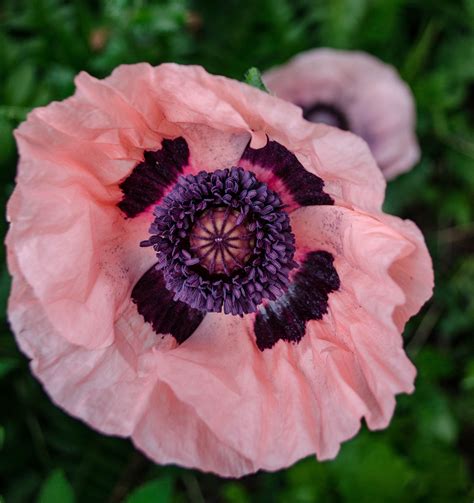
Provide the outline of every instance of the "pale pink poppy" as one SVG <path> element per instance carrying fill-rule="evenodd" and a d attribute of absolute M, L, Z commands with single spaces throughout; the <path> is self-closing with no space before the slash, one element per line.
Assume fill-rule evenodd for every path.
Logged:
<path fill-rule="evenodd" d="M 356 434 L 364 417 L 370 429 L 386 428 L 395 408 L 395 393 L 411 393 L 416 372 L 403 350 L 401 332 L 406 322 L 431 295 L 433 279 L 431 262 L 421 234 L 414 224 L 381 213 L 385 183 L 364 142 L 353 134 L 303 120 L 300 108 L 239 82 L 207 74 L 201 67 L 139 64 L 119 67 L 103 81 L 82 73 L 76 79 L 77 91 L 72 98 L 34 110 L 16 132 L 20 155 L 17 184 L 7 209 L 11 224 L 7 239 L 9 266 L 13 280 L 8 316 L 20 347 L 31 359 L 31 369 L 57 405 L 104 433 L 131 437 L 136 446 L 158 463 L 173 463 L 229 476 L 240 476 L 260 469 L 277 470 L 315 452 L 319 459 L 334 458 L 342 442 Z"/>
<path fill-rule="evenodd" d="M 323 48 L 307 51 L 296 56 L 284 65 L 270 70 L 263 75 L 263 80 L 271 92 L 280 97 L 302 107 L 305 118 L 313 122 L 324 123 L 351 131 L 364 139 L 369 145 L 370 149 L 386 179 L 392 179 L 400 174 L 410 170 L 419 160 L 420 152 L 414 129 L 416 120 L 413 96 L 408 86 L 401 79 L 395 69 L 372 56 L 362 52 L 336 50 Z"/>

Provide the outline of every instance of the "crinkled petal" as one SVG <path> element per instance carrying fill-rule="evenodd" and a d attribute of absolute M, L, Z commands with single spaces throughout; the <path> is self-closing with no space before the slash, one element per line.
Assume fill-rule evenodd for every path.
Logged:
<path fill-rule="evenodd" d="M 386 426 L 391 416 L 394 404 L 393 395 L 400 392 L 409 392 L 413 389 L 414 369 L 403 351 L 400 332 L 409 317 L 421 307 L 431 295 L 433 284 L 433 273 L 430 259 L 421 235 L 414 231 L 413 223 L 350 211 L 342 208 L 320 207 L 300 209 L 292 215 L 292 226 L 296 235 L 299 249 L 324 249 L 335 255 L 335 266 L 341 280 L 341 290 L 330 296 L 329 302 L 331 315 L 319 325 L 313 324 L 315 331 L 337 347 L 339 339 L 351 354 L 352 367 L 357 366 L 364 377 L 377 406 L 366 415 L 369 427 L 378 428 Z M 349 361 L 346 357 L 345 369 Z M 417 269 L 421 272 L 413 274 Z"/>
<path fill-rule="evenodd" d="M 131 435 L 154 386 L 155 380 L 153 375 L 140 372 L 139 355 L 155 343 L 156 336 L 149 326 L 136 322 L 139 315 L 134 312 L 125 313 L 121 320 L 117 322 L 115 343 L 103 349 L 88 349 L 69 342 L 56 329 L 51 323 L 48 315 L 17 267 L 15 257 L 10 253 L 9 266 L 13 274 L 12 292 L 9 302 L 9 320 L 20 347 L 31 359 L 31 370 L 43 384 L 53 401 L 73 415 L 81 418 L 103 433 L 126 436 Z"/>
<path fill-rule="evenodd" d="M 146 234 L 150 221 L 149 214 L 128 223 L 110 201 L 110 194 L 90 176 L 81 171 L 64 171 L 61 166 L 43 161 L 23 160 L 20 166 L 19 183 L 8 205 L 8 216 L 11 222 L 7 243 L 9 250 L 16 255 L 18 267 L 34 291 L 55 328 L 69 341 L 90 348 L 107 346 L 114 341 L 114 322 L 123 305 L 130 302 L 130 292 L 145 264 L 148 269 L 154 261 L 153 253 L 139 249 L 139 243 Z"/>
<path fill-rule="evenodd" d="M 380 211 L 384 199 L 385 189 L 385 182 L 375 162 L 365 141 L 348 132 L 343 132 L 335 128 L 318 125 L 325 130 L 325 134 L 313 140 L 314 153 L 311 157 L 312 161 L 304 165 L 311 171 L 311 166 L 316 166 L 318 175 L 325 181 L 325 189 L 335 200 L 336 205 L 356 207 L 369 211 Z"/>
<path fill-rule="evenodd" d="M 211 471 L 226 476 L 239 476 L 260 469 L 275 470 L 313 452 L 318 441 L 318 417 L 313 404 L 306 404 L 301 389 L 300 377 L 295 374 L 294 362 L 288 362 L 287 352 L 293 353 L 291 346 L 283 345 L 275 352 L 261 352 L 256 346 L 252 328 L 252 317 L 241 318 L 209 313 L 192 338 L 168 354 L 157 352 L 149 358 L 149 367 L 160 367 L 160 379 L 165 385 L 165 396 L 171 400 L 172 407 L 179 405 L 178 413 L 171 415 L 168 407 L 149 407 L 134 442 L 154 458 Z M 157 440 L 157 429 L 163 423 L 175 432 L 174 437 Z"/>
<path fill-rule="evenodd" d="M 401 288 L 406 292 L 411 292 L 411 295 L 406 295 L 404 303 L 396 307 L 393 317 L 398 329 L 402 331 L 406 322 L 419 311 L 425 301 L 431 297 L 434 285 L 433 268 L 431 258 L 424 242 L 424 238 L 421 232 L 413 222 L 388 215 L 379 215 L 380 220 L 404 236 L 404 238 L 414 246 L 412 252 L 404 257 L 401 257 L 390 266 L 390 274 Z"/>
<path fill-rule="evenodd" d="M 422 234 L 412 222 L 383 214 L 371 214 L 339 207 L 309 207 L 297 210 L 292 216 L 292 228 L 296 236 L 298 249 L 301 253 L 317 249 L 323 249 L 335 255 L 337 264 L 338 256 L 350 260 L 350 266 L 356 266 L 378 280 L 384 279 L 387 274 L 393 279 L 390 283 L 379 281 L 376 286 L 385 300 L 380 305 L 375 302 L 368 302 L 368 308 L 372 314 L 376 315 L 383 311 L 395 316 L 398 328 L 402 329 L 407 320 L 418 311 L 431 296 L 434 282 L 432 262 L 426 247 Z M 390 291 L 390 285 L 397 290 Z M 370 300 L 370 291 L 366 297 Z M 348 284 L 341 279 L 341 284 Z"/>

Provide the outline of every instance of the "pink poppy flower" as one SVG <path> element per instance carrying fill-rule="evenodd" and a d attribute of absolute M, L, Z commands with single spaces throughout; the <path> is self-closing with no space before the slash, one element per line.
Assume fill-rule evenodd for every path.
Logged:
<path fill-rule="evenodd" d="M 321 460 L 335 457 L 341 442 L 356 434 L 363 416 L 372 430 L 386 427 L 393 413 L 396 393 L 413 391 L 415 370 L 402 349 L 402 327 L 432 293 L 432 264 L 417 226 L 381 213 L 385 183 L 364 142 L 350 133 L 302 120 L 300 108 L 237 81 L 210 75 L 199 67 L 135 65 L 121 66 L 103 81 L 82 73 L 76 78 L 77 93 L 65 101 L 34 110 L 16 132 L 20 155 L 17 185 L 7 208 L 11 225 L 7 239 L 9 266 L 13 280 L 8 316 L 20 347 L 31 359 L 31 369 L 58 405 L 104 433 L 131 437 L 138 448 L 159 463 L 174 463 L 236 477 L 259 469 L 276 470 L 314 452 Z"/>
<path fill-rule="evenodd" d="M 299 54 L 286 64 L 264 73 L 263 79 L 269 90 L 276 95 L 302 107 L 304 116 L 307 120 L 318 123 L 325 123 L 345 130 L 349 130 L 361 137 L 369 144 L 370 149 L 385 177 L 389 180 L 411 169 L 419 161 L 420 153 L 414 129 L 416 120 L 413 97 L 409 88 L 400 78 L 395 69 L 366 53 L 334 50 L 330 49 L 316 49 Z"/>

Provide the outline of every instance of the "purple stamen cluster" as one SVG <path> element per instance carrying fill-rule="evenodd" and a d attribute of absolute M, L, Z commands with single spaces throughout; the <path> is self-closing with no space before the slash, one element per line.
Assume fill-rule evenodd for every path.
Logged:
<path fill-rule="evenodd" d="M 181 176 L 172 190 L 154 210 L 155 219 L 150 228 L 151 237 L 140 246 L 153 246 L 158 258 L 157 268 L 162 270 L 167 289 L 174 292 L 174 299 L 184 302 L 196 309 L 209 312 L 219 312 L 223 309 L 226 314 L 241 315 L 254 312 L 264 299 L 276 300 L 287 290 L 289 283 L 289 272 L 298 265 L 293 260 L 295 249 L 295 238 L 291 231 L 289 218 L 278 195 L 257 179 L 253 173 L 241 168 L 235 167 L 211 172 L 201 172 L 196 175 Z"/>

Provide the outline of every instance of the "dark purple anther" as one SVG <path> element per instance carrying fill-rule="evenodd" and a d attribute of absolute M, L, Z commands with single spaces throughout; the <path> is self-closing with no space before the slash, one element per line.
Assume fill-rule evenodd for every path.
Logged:
<path fill-rule="evenodd" d="M 241 168 L 233 168 L 180 177 L 173 189 L 154 210 L 155 219 L 150 229 L 151 237 L 141 245 L 154 247 L 158 259 L 157 268 L 161 270 L 168 289 L 174 293 L 174 300 L 182 302 L 197 310 L 219 312 L 223 309 L 226 314 L 241 315 L 257 311 L 257 307 L 264 299 L 275 300 L 287 290 L 289 282 L 288 273 L 297 265 L 293 260 L 295 247 L 288 216 L 278 195 L 269 189 L 267 185 L 257 180 L 254 174 Z"/>

